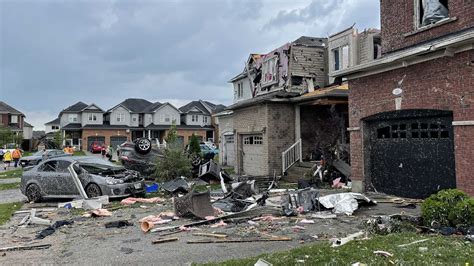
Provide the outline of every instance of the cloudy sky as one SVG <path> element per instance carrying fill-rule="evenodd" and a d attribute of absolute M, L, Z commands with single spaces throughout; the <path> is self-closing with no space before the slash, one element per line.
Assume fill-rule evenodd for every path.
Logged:
<path fill-rule="evenodd" d="M 35 130 L 44 129 L 44 123 L 55 118 L 62 109 L 78 101 L 97 104 L 105 110 L 127 98 L 143 98 L 153 101 L 169 101 L 179 107 L 191 100 L 202 99 L 217 103 L 230 104 L 232 100 L 231 85 L 226 82 L 242 70 L 249 53 L 265 53 L 302 35 L 324 37 L 355 24 L 359 30 L 371 27 L 379 27 L 379 0 L 181 0 L 149 0 L 145 1 L 91 0 L 84 1 L 0 0 L 0 100 L 8 103 L 26 114 L 26 120 L 35 126 Z"/>

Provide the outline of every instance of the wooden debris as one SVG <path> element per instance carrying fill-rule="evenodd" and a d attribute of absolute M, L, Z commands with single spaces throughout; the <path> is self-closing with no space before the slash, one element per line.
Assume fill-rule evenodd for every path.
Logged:
<path fill-rule="evenodd" d="M 202 236 L 209 237 L 220 238 L 224 238 L 228 237 L 228 236 L 224 234 L 220 234 L 204 233 L 193 233 L 194 236 Z"/>
<path fill-rule="evenodd" d="M 15 246 L 0 248 L 0 252 L 8 251 L 23 250 L 43 249 L 47 249 L 52 246 L 51 245 L 51 244 L 40 244 L 36 245 L 31 245 Z"/>
<path fill-rule="evenodd" d="M 399 247 L 403 247 L 410 246 L 415 244 L 424 242 L 430 240 L 428 239 L 420 239 L 422 240 L 418 240 L 407 244 L 403 244 L 397 246 Z"/>
<path fill-rule="evenodd" d="M 160 239 L 152 240 L 152 244 L 157 244 L 169 242 L 177 241 L 180 239 L 178 238 L 158 238 Z"/>
<path fill-rule="evenodd" d="M 187 244 L 197 244 L 216 243 L 234 243 L 255 242 L 260 242 L 281 241 L 291 241 L 292 239 L 293 238 L 285 237 L 279 237 L 277 238 L 258 238 L 238 239 L 220 239 L 216 240 L 210 239 L 190 240 L 187 241 Z"/>

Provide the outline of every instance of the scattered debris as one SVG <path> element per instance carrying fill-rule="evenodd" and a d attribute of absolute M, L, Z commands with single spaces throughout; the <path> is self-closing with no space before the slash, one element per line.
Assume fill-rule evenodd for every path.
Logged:
<path fill-rule="evenodd" d="M 221 183 L 221 179 L 223 183 L 229 183 L 233 181 L 233 179 L 224 171 L 221 168 L 217 163 L 212 160 L 210 160 L 210 161 L 201 165 L 200 165 L 198 177 L 202 180 L 208 183 L 212 181 L 218 182 Z"/>
<path fill-rule="evenodd" d="M 223 221 L 221 219 L 221 221 L 217 223 L 210 226 L 211 228 L 224 227 L 228 225 Z"/>
<path fill-rule="evenodd" d="M 304 219 L 300 221 L 297 223 L 308 224 L 313 224 L 316 222 L 313 220 Z"/>
<path fill-rule="evenodd" d="M 423 253 L 428 251 L 428 247 L 419 247 L 418 250 L 420 253 Z"/>
<path fill-rule="evenodd" d="M 108 217 L 112 216 L 112 213 L 106 209 L 97 209 L 92 211 L 88 213 L 86 213 L 82 216 L 84 217 Z"/>
<path fill-rule="evenodd" d="M 32 245 L 24 245 L 18 246 L 4 247 L 0 248 L 0 252 L 13 251 L 22 250 L 26 250 L 43 249 L 47 249 L 52 246 L 50 245 L 52 244 L 36 244 Z"/>
<path fill-rule="evenodd" d="M 57 229 L 63 226 L 70 225 L 74 223 L 74 221 L 62 220 L 61 221 L 57 221 L 52 225 L 44 229 L 37 234 L 36 239 L 44 239 L 45 237 L 50 235 L 54 233 L 56 230 Z"/>
<path fill-rule="evenodd" d="M 319 196 L 319 192 L 317 190 L 310 188 L 306 188 L 295 191 L 290 192 L 287 194 L 282 195 L 281 199 L 281 203 L 284 215 L 289 216 L 295 216 L 300 212 L 304 212 L 313 211 L 317 209 L 317 197 Z"/>
<path fill-rule="evenodd" d="M 265 260 L 260 258 L 254 265 L 255 266 L 272 266 L 274 265 Z"/>
<path fill-rule="evenodd" d="M 152 240 L 152 244 L 157 244 L 169 242 L 177 241 L 180 239 L 178 238 L 158 238 L 160 239 Z"/>
<path fill-rule="evenodd" d="M 164 201 L 164 199 L 158 197 L 148 198 L 138 198 L 128 197 L 130 198 L 123 199 L 121 202 L 121 204 L 126 205 L 131 205 L 137 202 L 144 203 L 160 203 Z"/>
<path fill-rule="evenodd" d="M 317 212 L 312 214 L 311 216 L 312 218 L 325 219 L 332 219 L 337 218 L 337 215 L 327 211 L 323 211 L 321 212 Z"/>
<path fill-rule="evenodd" d="M 352 234 L 349 235 L 343 238 L 335 239 L 331 239 L 330 242 L 332 243 L 331 247 L 338 247 L 343 245 L 351 241 L 361 237 L 365 235 L 366 234 L 362 231 Z"/>
<path fill-rule="evenodd" d="M 385 251 L 379 250 L 375 251 L 372 253 L 386 257 L 393 257 L 393 254 L 390 253 Z"/>
<path fill-rule="evenodd" d="M 193 233 L 193 236 L 203 236 L 207 237 L 220 238 L 224 238 L 228 237 L 228 236 L 224 234 L 220 234 L 206 233 Z"/>
<path fill-rule="evenodd" d="M 187 193 L 191 190 L 191 187 L 187 181 L 185 177 L 181 176 L 174 179 L 170 181 L 168 181 L 162 184 L 162 189 L 169 193 L 173 194 L 180 193 L 186 194 Z"/>
<path fill-rule="evenodd" d="M 430 240 L 428 239 L 420 239 L 422 240 L 418 240 L 407 244 L 403 244 L 397 246 L 399 247 L 405 247 L 420 243 Z"/>
<path fill-rule="evenodd" d="M 145 185 L 146 193 L 153 193 L 158 191 L 159 187 L 159 185 L 155 183 L 152 183 L 154 184 L 147 186 L 149 185 Z"/>
<path fill-rule="evenodd" d="M 108 222 L 104 224 L 105 228 L 121 228 L 127 226 L 133 226 L 133 223 L 126 220 L 120 220 L 116 221 Z"/>
<path fill-rule="evenodd" d="M 292 241 L 292 238 L 286 237 L 279 237 L 277 238 L 259 238 L 239 239 L 223 239 L 213 240 L 209 239 L 193 240 L 189 240 L 185 243 L 191 244 L 195 244 L 216 243 L 233 243 L 254 242 L 261 242 L 282 241 Z"/>
<path fill-rule="evenodd" d="M 201 193 L 193 191 L 182 197 L 174 197 L 174 204 L 176 215 L 180 217 L 197 217 L 203 219 L 207 216 L 214 216 L 214 210 L 210 202 L 210 195 L 209 191 L 203 192 Z"/>
<path fill-rule="evenodd" d="M 343 193 L 333 194 L 321 197 L 318 198 L 319 203 L 327 209 L 334 209 L 334 213 L 343 213 L 348 215 L 352 215 L 352 214 L 358 207 L 358 201 L 364 202 L 368 204 L 376 204 L 376 202 L 363 195 L 359 193 L 354 193 L 351 192 L 347 193 Z"/>

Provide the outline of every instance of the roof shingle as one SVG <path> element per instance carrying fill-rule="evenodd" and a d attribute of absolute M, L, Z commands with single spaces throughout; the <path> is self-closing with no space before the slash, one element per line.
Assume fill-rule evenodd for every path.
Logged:
<path fill-rule="evenodd" d="M 24 114 L 14 108 L 2 101 L 0 101 L 0 113 L 6 113 L 18 115 L 24 115 Z"/>

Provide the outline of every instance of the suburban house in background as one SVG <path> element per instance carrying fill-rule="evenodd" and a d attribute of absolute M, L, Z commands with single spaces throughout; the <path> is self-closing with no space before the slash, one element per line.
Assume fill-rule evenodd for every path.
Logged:
<path fill-rule="evenodd" d="M 130 98 L 105 111 L 95 104 L 87 104 L 79 102 L 61 111 L 59 117 L 59 129 L 62 133 L 64 140 L 64 145 L 71 145 L 79 149 L 89 149 L 93 142 L 98 142 L 115 147 L 123 142 L 145 137 L 163 143 L 166 136 L 171 126 L 175 123 L 177 130 L 178 138 L 183 145 L 187 144 L 192 134 L 199 136 L 203 140 L 213 139 L 214 133 L 214 128 L 212 124 L 210 115 L 216 110 L 222 110 L 226 106 L 218 105 L 203 101 L 196 101 L 199 111 L 205 112 L 200 114 L 192 108 L 184 108 L 184 112 L 169 103 L 153 103 L 143 99 Z M 46 124 L 51 127 L 53 133 L 56 121 L 54 120 Z M 194 121 L 193 115 L 197 115 L 198 120 Z M 194 106 L 192 102 L 185 106 Z"/>
<path fill-rule="evenodd" d="M 45 125 L 45 129 L 44 134 L 46 135 L 46 139 L 48 140 L 52 140 L 54 138 L 54 134 L 59 131 L 60 131 L 60 120 L 61 119 L 57 118 L 53 120 L 44 124 Z"/>
<path fill-rule="evenodd" d="M 22 136 L 23 142 L 21 143 L 22 149 L 27 150 L 31 150 L 31 142 L 33 131 L 33 126 L 25 121 L 25 115 L 21 112 L 4 102 L 0 100 L 0 126 L 7 128 L 13 132 L 13 134 L 18 136 Z"/>
<path fill-rule="evenodd" d="M 347 131 L 348 121 L 348 85 L 340 80 L 330 79 L 328 74 L 333 71 L 363 62 L 374 60 L 378 54 L 377 42 L 379 41 L 378 30 L 369 29 L 360 34 L 352 27 L 327 38 L 320 38 L 303 36 L 266 54 L 251 54 L 245 63 L 243 71 L 228 82 L 233 83 L 234 101 L 226 110 L 215 115 L 218 122 L 221 140 L 219 144 L 222 151 L 220 155 L 223 163 L 234 167 L 237 173 L 258 176 L 287 174 L 291 177 L 293 172 L 299 172 L 300 163 L 304 160 L 339 159 L 349 163 L 349 140 Z"/>
<path fill-rule="evenodd" d="M 349 104 L 349 121 L 351 160 L 353 189 L 359 191 L 366 189 L 372 189 L 394 195 L 415 198 L 422 198 L 442 189 L 457 187 L 474 196 L 474 183 L 471 160 L 474 156 L 474 9 L 474 2 L 461 0 L 433 1 L 430 5 L 437 5 L 426 10 L 421 0 L 411 1 L 395 1 L 381 0 L 381 40 L 382 56 L 376 60 L 333 72 L 331 77 L 347 79 L 350 87 Z"/>

